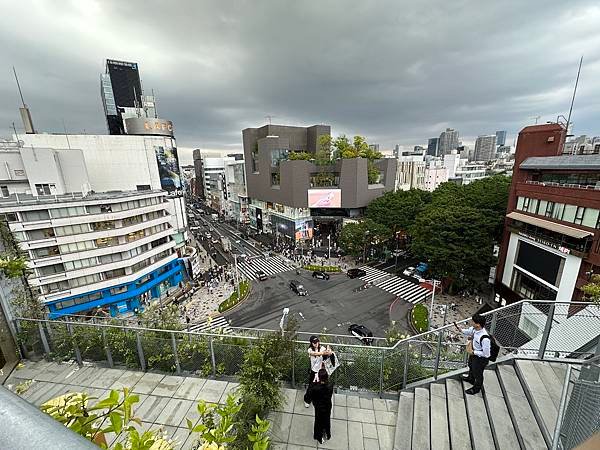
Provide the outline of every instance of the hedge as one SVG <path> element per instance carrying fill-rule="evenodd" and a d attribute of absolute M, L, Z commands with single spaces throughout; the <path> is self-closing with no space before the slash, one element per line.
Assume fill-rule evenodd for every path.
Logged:
<path fill-rule="evenodd" d="M 239 300 L 237 296 L 238 292 L 236 288 L 229 298 L 221 303 L 218 308 L 218 311 L 222 313 L 230 309 L 239 303 L 239 301 L 243 300 L 246 296 L 249 290 L 250 285 L 248 281 L 247 280 L 240 282 L 240 294 L 241 298 Z"/>
<path fill-rule="evenodd" d="M 416 304 L 412 310 L 411 314 L 411 318 L 412 324 L 418 333 L 424 332 L 428 330 L 428 309 L 425 305 L 421 304 Z"/>
<path fill-rule="evenodd" d="M 306 270 L 313 271 L 334 272 L 341 272 L 342 269 L 338 266 L 331 266 L 311 265 L 307 265 L 303 267 Z"/>

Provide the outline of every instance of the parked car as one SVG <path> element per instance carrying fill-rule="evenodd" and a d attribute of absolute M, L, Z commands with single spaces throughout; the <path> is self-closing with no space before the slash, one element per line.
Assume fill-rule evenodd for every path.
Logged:
<path fill-rule="evenodd" d="M 306 296 L 308 292 L 306 290 L 302 284 L 299 281 L 295 280 L 291 280 L 289 284 L 290 289 L 300 296 Z"/>
<path fill-rule="evenodd" d="M 353 269 L 349 269 L 347 272 L 347 276 L 351 278 L 355 278 L 359 277 L 366 276 L 366 272 L 362 269 L 354 268 Z"/>
<path fill-rule="evenodd" d="M 416 275 L 422 277 L 427 273 L 428 269 L 428 264 L 424 262 L 420 262 L 416 267 L 414 271 Z"/>
<path fill-rule="evenodd" d="M 312 275 L 313 278 L 318 278 L 324 280 L 329 280 L 330 277 L 328 273 L 321 271 L 314 271 Z"/>
<path fill-rule="evenodd" d="M 355 324 L 349 325 L 348 331 L 354 336 L 360 340 L 366 345 L 371 345 L 373 341 L 373 333 L 368 328 L 363 325 Z"/>
<path fill-rule="evenodd" d="M 268 278 L 264 271 L 259 270 L 255 272 L 256 276 L 257 276 L 258 280 L 263 281 L 267 280 Z"/>
<path fill-rule="evenodd" d="M 403 271 L 403 275 L 408 276 L 413 276 L 415 269 L 415 267 L 408 267 Z"/>

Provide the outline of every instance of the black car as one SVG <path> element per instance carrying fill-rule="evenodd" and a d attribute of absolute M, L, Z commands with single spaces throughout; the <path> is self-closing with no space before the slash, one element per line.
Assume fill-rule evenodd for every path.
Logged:
<path fill-rule="evenodd" d="M 330 276 L 326 273 L 322 271 L 315 271 L 312 273 L 312 277 L 324 280 L 329 280 Z"/>
<path fill-rule="evenodd" d="M 364 325 L 353 324 L 349 326 L 348 330 L 352 335 L 356 337 L 360 340 L 367 345 L 371 345 L 373 341 L 373 335 L 371 331 L 367 328 Z"/>
<path fill-rule="evenodd" d="M 290 289 L 300 296 L 306 296 L 307 292 L 303 285 L 300 282 L 296 280 L 291 280 L 289 284 Z"/>
<path fill-rule="evenodd" d="M 347 276 L 351 278 L 354 278 L 366 276 L 366 272 L 362 269 L 354 268 L 353 269 L 349 269 L 347 272 Z"/>
<path fill-rule="evenodd" d="M 255 272 L 256 276 L 257 276 L 258 280 L 263 281 L 267 280 L 268 277 L 267 276 L 264 271 L 259 270 Z"/>

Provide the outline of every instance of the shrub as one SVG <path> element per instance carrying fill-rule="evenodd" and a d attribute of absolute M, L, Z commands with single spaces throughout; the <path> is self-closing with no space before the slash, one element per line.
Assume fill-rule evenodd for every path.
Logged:
<path fill-rule="evenodd" d="M 429 327 L 428 318 L 428 308 L 422 304 L 418 304 L 413 307 L 411 314 L 411 320 L 413 325 L 417 332 L 421 333 L 427 331 Z"/>
<path fill-rule="evenodd" d="M 240 297 L 238 300 L 237 289 L 233 292 L 229 298 L 221 303 L 218 308 L 218 311 L 222 313 L 230 309 L 236 305 L 245 298 L 249 291 L 250 286 L 249 281 L 246 280 L 241 282 L 239 286 L 240 293 Z"/>
<path fill-rule="evenodd" d="M 338 266 L 331 266 L 311 265 L 307 265 L 303 267 L 306 270 L 313 271 L 334 272 L 341 272 L 342 269 Z"/>

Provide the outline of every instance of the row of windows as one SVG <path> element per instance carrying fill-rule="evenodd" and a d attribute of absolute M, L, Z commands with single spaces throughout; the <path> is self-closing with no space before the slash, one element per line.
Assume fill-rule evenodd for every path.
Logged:
<path fill-rule="evenodd" d="M 600 228 L 600 220 L 599 222 L 600 211 L 597 209 L 574 205 L 565 204 L 525 197 L 518 197 L 517 206 L 518 210 L 559 220 L 585 226 L 592 228 Z"/>

